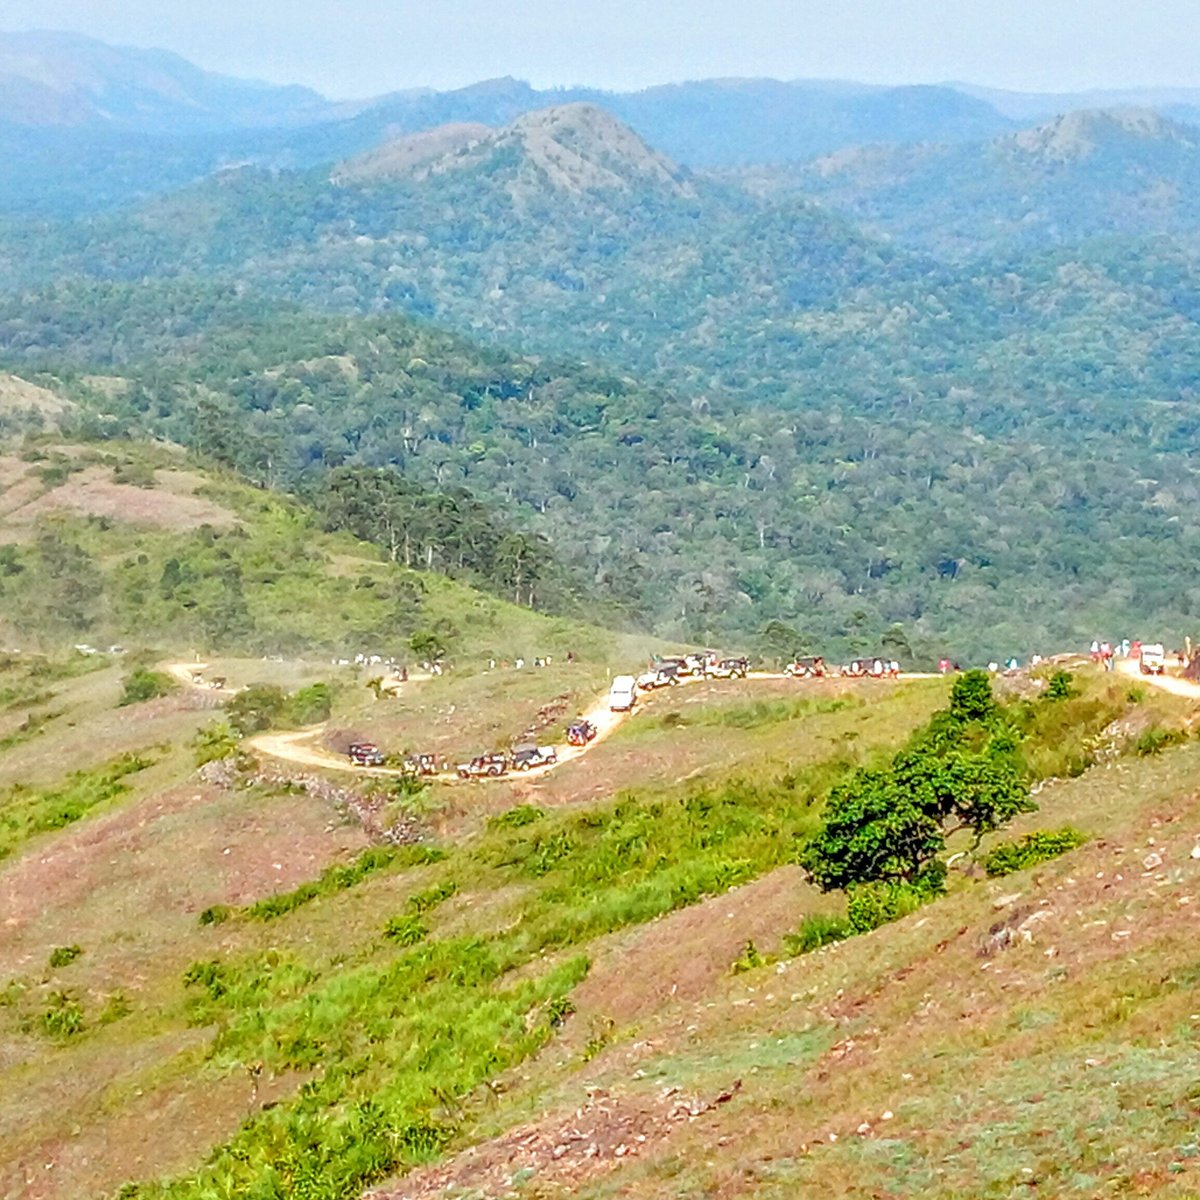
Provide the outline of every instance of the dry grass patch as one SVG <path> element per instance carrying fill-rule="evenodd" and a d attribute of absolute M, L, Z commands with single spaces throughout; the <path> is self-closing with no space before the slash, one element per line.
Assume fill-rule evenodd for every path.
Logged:
<path fill-rule="evenodd" d="M 223 529 L 237 524 L 236 514 L 221 505 L 191 493 L 201 478 L 184 472 L 164 471 L 156 473 L 154 487 L 142 487 L 114 481 L 112 468 L 94 465 L 74 473 L 64 482 L 8 511 L 7 519 L 11 524 L 29 526 L 51 513 L 101 517 L 137 526 L 148 526 L 174 532 L 189 531 L 207 525 Z"/>

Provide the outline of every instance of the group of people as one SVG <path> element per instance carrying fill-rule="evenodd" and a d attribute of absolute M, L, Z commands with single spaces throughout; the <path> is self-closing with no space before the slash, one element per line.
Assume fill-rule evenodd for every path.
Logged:
<path fill-rule="evenodd" d="M 524 669 L 527 664 L 523 657 L 518 657 L 510 663 L 508 660 L 497 660 L 494 656 L 488 659 L 488 669 L 492 671 L 498 669 L 509 669 L 510 666 L 519 670 Z M 542 657 L 534 657 L 531 665 L 535 668 L 542 668 L 551 666 L 554 660 L 552 656 L 548 655 Z M 574 651 L 568 651 L 565 660 L 568 664 L 577 661 Z"/>
<path fill-rule="evenodd" d="M 1112 672 L 1114 665 L 1115 657 L 1127 658 L 1140 656 L 1141 648 L 1141 640 L 1131 641 L 1126 638 L 1115 644 L 1107 641 L 1093 640 L 1090 647 L 1090 656 L 1093 662 L 1101 663 L 1106 672 Z"/>

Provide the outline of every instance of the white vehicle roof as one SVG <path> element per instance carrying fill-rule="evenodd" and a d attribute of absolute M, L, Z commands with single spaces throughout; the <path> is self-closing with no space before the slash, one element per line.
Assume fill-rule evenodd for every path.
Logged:
<path fill-rule="evenodd" d="M 1165 653 L 1163 644 L 1159 643 L 1151 643 L 1142 645 L 1142 654 L 1155 654 L 1162 655 Z"/>
<path fill-rule="evenodd" d="M 632 688 L 636 685 L 636 681 L 634 677 L 630 675 L 623 675 L 614 678 L 610 689 L 614 691 L 621 690 L 628 690 Z"/>

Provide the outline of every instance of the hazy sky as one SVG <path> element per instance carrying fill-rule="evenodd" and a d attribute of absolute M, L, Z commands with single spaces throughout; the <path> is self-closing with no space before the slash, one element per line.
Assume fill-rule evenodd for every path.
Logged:
<path fill-rule="evenodd" d="M 847 78 L 873 82 L 935 82 L 953 79 L 1024 90 L 1060 90 L 1170 84 L 1200 86 L 1200 1 L 1191 0 L 588 0 L 257 0 L 0 0 L 0 29 L 70 29 L 124 44 L 166 47 L 214 70 L 282 82 L 303 82 L 335 97 L 363 96 L 414 86 L 452 87 L 508 73 L 542 85 L 584 83 L 623 89 L 669 81 L 722 75 Z"/>

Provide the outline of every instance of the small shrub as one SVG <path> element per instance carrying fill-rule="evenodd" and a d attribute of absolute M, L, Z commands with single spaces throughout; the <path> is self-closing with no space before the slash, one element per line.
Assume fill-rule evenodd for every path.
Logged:
<path fill-rule="evenodd" d="M 1135 742 L 1134 749 L 1137 755 L 1143 757 L 1156 755 L 1169 746 L 1179 744 L 1187 740 L 1187 733 L 1181 729 L 1167 729 L 1160 726 L 1152 726 L 1144 731 Z"/>
<path fill-rule="evenodd" d="M 123 691 L 118 706 L 122 707 L 155 699 L 166 695 L 175 690 L 176 683 L 165 673 L 139 667 L 124 678 Z"/>
<path fill-rule="evenodd" d="M 398 945 L 408 947 L 417 945 L 427 937 L 429 932 L 428 928 L 414 915 L 402 915 L 389 920 L 384 930 L 384 935 Z"/>
<path fill-rule="evenodd" d="M 102 1025 L 110 1024 L 129 1015 L 132 1009 L 128 999 L 122 991 L 118 990 L 108 996 L 97 1020 Z"/>
<path fill-rule="evenodd" d="M 332 690 L 327 683 L 318 682 L 299 689 L 288 700 L 281 716 L 287 725 L 299 727 L 318 724 L 328 720 L 331 714 L 333 698 Z"/>
<path fill-rule="evenodd" d="M 288 698 L 281 688 L 267 684 L 254 684 L 237 694 L 226 707 L 227 718 L 230 725 L 240 736 L 246 736 L 272 728 L 278 724 L 288 705 Z"/>
<path fill-rule="evenodd" d="M 83 954 L 82 948 L 76 944 L 54 948 L 50 954 L 48 964 L 51 969 L 57 969 L 68 965 Z"/>
<path fill-rule="evenodd" d="M 938 892 L 934 888 L 913 883 L 897 882 L 883 883 L 877 882 L 854 886 L 849 893 L 847 916 L 848 924 L 855 933 L 865 933 L 907 916 L 935 897 Z"/>
<path fill-rule="evenodd" d="M 1085 834 L 1073 828 L 1067 827 L 1056 831 L 1040 831 L 1029 834 L 1019 840 L 1002 844 L 994 848 L 983 860 L 984 869 L 989 877 L 999 877 L 1048 861 L 1080 846 L 1088 840 Z"/>
<path fill-rule="evenodd" d="M 239 750 L 239 738 L 234 729 L 226 722 L 220 721 L 200 729 L 196 734 L 192 742 L 195 764 L 198 768 L 210 762 L 223 760 L 235 756 Z"/>
<path fill-rule="evenodd" d="M 583 1049 L 582 1055 L 584 1062 L 589 1062 L 602 1052 L 611 1043 L 615 1029 L 615 1022 L 610 1018 L 598 1019 L 593 1017 L 592 1024 L 592 1032 Z"/>
<path fill-rule="evenodd" d="M 41 1015 L 41 1025 L 46 1034 L 52 1037 L 65 1039 L 79 1035 L 84 1031 L 85 1025 L 83 1009 L 76 999 L 68 992 L 59 991 L 51 994 L 50 1003 Z"/>
<path fill-rule="evenodd" d="M 455 882 L 447 880 L 436 886 L 415 894 L 408 900 L 408 906 L 411 912 L 418 916 L 422 915 L 456 894 L 458 888 Z"/>
<path fill-rule="evenodd" d="M 499 829 L 524 827 L 538 820 L 544 816 L 544 810 L 529 804 L 522 804 L 509 809 L 493 818 L 489 823 L 491 828 Z"/>
<path fill-rule="evenodd" d="M 784 946 L 788 954 L 795 956 L 805 954 L 852 936 L 856 931 L 847 918 L 818 914 L 813 914 L 806 917 L 795 932 L 785 935 Z"/>
<path fill-rule="evenodd" d="M 577 1010 L 573 1002 L 567 997 L 556 997 L 550 1001 L 547 1010 L 548 1021 L 552 1028 L 561 1028 L 569 1017 L 575 1014 Z"/>
<path fill-rule="evenodd" d="M 1127 701 L 1132 704 L 1140 704 L 1145 701 L 1147 694 L 1145 687 L 1139 684 L 1134 684 L 1127 689 L 1126 696 Z"/>
<path fill-rule="evenodd" d="M 234 916 L 236 910 L 231 906 L 223 904 L 217 904 L 208 907 L 201 912 L 199 918 L 199 923 L 203 926 L 223 924 Z"/>
<path fill-rule="evenodd" d="M 1053 672 L 1049 679 L 1045 693 L 1045 697 L 1048 701 L 1055 702 L 1069 699 L 1078 693 L 1073 687 L 1073 677 L 1070 672 L 1059 669 Z"/>
<path fill-rule="evenodd" d="M 731 973 L 736 975 L 748 972 L 764 965 L 766 961 L 752 940 L 747 940 L 740 955 L 731 963 Z"/>
<path fill-rule="evenodd" d="M 204 987 L 211 999 L 218 1000 L 225 995 L 228 990 L 229 982 L 226 968 L 217 960 L 193 962 L 184 973 L 183 980 L 185 987 Z"/>

